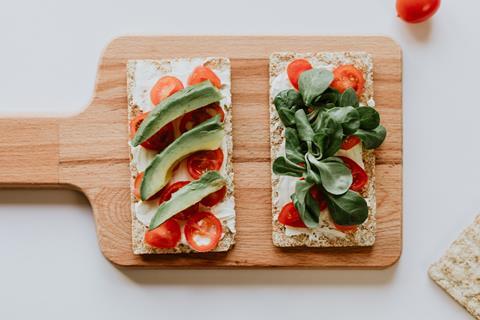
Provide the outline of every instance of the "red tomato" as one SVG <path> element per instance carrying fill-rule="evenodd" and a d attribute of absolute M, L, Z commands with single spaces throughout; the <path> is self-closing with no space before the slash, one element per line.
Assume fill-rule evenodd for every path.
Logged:
<path fill-rule="evenodd" d="M 184 227 L 185 237 L 191 248 L 199 252 L 205 252 L 210 251 L 216 247 L 222 235 L 222 224 L 211 212 L 198 212 L 188 220 Z"/>
<path fill-rule="evenodd" d="M 278 217 L 279 224 L 280 223 L 288 226 L 297 227 L 301 227 L 306 228 L 306 226 L 301 219 L 298 212 L 293 203 L 294 202 L 289 202 L 283 207 Z"/>
<path fill-rule="evenodd" d="M 193 154 L 188 157 L 187 162 L 187 168 L 189 173 L 194 179 L 198 179 L 204 172 L 209 171 L 218 171 L 221 167 L 224 157 L 222 150 L 220 149 L 212 150 L 200 151 Z"/>
<path fill-rule="evenodd" d="M 173 193 L 174 193 L 189 183 L 191 182 L 189 181 L 179 181 L 172 184 L 165 188 L 165 189 L 162 193 L 160 198 L 158 202 L 159 205 L 171 199 Z M 199 209 L 199 203 L 196 203 L 190 207 L 178 213 L 174 216 L 177 219 L 181 220 L 185 220 L 192 215 L 196 213 Z"/>
<path fill-rule="evenodd" d="M 287 73 L 290 81 L 294 88 L 298 90 L 298 83 L 300 75 L 305 71 L 312 69 L 312 66 L 307 60 L 303 59 L 299 59 L 292 61 L 287 67 Z"/>
<path fill-rule="evenodd" d="M 156 133 L 151 137 L 142 143 L 141 144 L 144 148 L 160 152 L 168 146 L 175 139 L 174 134 L 174 128 L 172 123 L 168 123 L 167 125 L 162 128 Z M 148 111 L 147 113 L 141 113 L 131 120 L 130 125 L 130 138 L 132 139 L 143 121 L 148 115 Z"/>
<path fill-rule="evenodd" d="M 144 241 L 149 245 L 154 247 L 163 249 L 176 247 L 181 238 L 181 230 L 178 222 L 173 219 L 169 219 L 158 227 L 152 230 L 148 230 L 145 234 Z"/>
<path fill-rule="evenodd" d="M 310 193 L 313 199 L 317 201 L 321 210 L 322 210 L 326 209 L 328 205 L 326 200 L 324 196 L 316 185 L 315 185 L 310 189 Z"/>
<path fill-rule="evenodd" d="M 343 65 L 336 68 L 333 73 L 334 75 L 334 79 L 331 84 L 330 87 L 342 93 L 348 88 L 352 88 L 356 91 L 357 95 L 361 95 L 364 89 L 365 80 L 362 71 L 358 69 L 352 65 Z"/>
<path fill-rule="evenodd" d="M 352 174 L 353 180 L 352 184 L 350 187 L 351 190 L 356 191 L 361 191 L 366 184 L 368 180 L 368 177 L 365 171 L 354 161 L 349 158 L 341 156 L 340 157 L 344 163 L 350 170 Z"/>
<path fill-rule="evenodd" d="M 348 233 L 352 233 L 357 231 L 358 227 L 357 225 L 349 225 L 351 226 L 344 225 L 340 225 L 334 224 L 336 229 L 338 229 L 340 231 Z"/>
<path fill-rule="evenodd" d="M 178 91 L 184 88 L 181 81 L 175 77 L 171 76 L 164 76 L 158 80 L 151 90 L 150 94 L 150 98 L 153 105 L 157 105 L 163 100 Z"/>
<path fill-rule="evenodd" d="M 344 150 L 349 150 L 361 142 L 361 139 L 356 136 L 352 135 L 348 136 L 343 140 L 343 141 L 340 148 Z"/>
<path fill-rule="evenodd" d="M 183 133 L 191 129 L 197 125 L 213 117 L 218 114 L 220 115 L 220 119 L 223 123 L 225 115 L 222 109 L 218 103 L 214 103 L 209 105 L 208 105 L 199 109 L 192 111 L 184 115 L 181 120 L 179 128 L 180 132 Z"/>
<path fill-rule="evenodd" d="M 218 77 L 209 67 L 203 66 L 197 66 L 187 80 L 188 84 L 188 85 L 192 85 L 200 83 L 204 81 L 209 80 L 215 87 L 220 88 L 221 88 L 221 81 Z"/>
<path fill-rule="evenodd" d="M 440 5 L 440 0 L 397 0 L 396 4 L 396 8 L 398 16 L 405 21 L 411 23 L 419 23 L 424 21 L 428 19 L 434 15 L 438 9 Z"/>
<path fill-rule="evenodd" d="M 143 178 L 144 174 L 143 172 L 139 173 L 138 173 L 135 179 L 134 184 L 134 189 L 133 193 L 136 198 L 140 200 L 141 199 L 140 190 L 141 183 Z"/>
<path fill-rule="evenodd" d="M 210 207 L 211 207 L 217 204 L 224 199 L 227 190 L 226 187 L 224 187 L 219 190 L 213 193 L 202 199 L 200 203 L 205 206 Z"/>

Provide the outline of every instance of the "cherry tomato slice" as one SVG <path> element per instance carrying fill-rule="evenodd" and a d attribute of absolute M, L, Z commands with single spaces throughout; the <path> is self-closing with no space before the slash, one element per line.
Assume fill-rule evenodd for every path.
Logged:
<path fill-rule="evenodd" d="M 438 9 L 440 5 L 441 0 L 397 0 L 396 4 L 396 8 L 398 16 L 405 21 L 411 23 L 419 23 L 425 21 L 434 15 Z"/>
<path fill-rule="evenodd" d="M 173 193 L 174 193 L 189 183 L 191 182 L 189 181 L 178 181 L 166 187 L 164 191 L 163 191 L 159 200 L 158 203 L 160 205 L 164 202 L 165 202 L 171 199 Z M 192 215 L 199 211 L 199 203 L 196 203 L 190 207 L 178 213 L 174 216 L 175 218 L 181 220 L 185 220 L 187 219 Z"/>
<path fill-rule="evenodd" d="M 172 248 L 176 247 L 179 242 L 181 238 L 181 231 L 180 226 L 177 221 L 173 219 L 169 219 L 162 224 L 158 227 L 152 230 L 148 230 L 145 234 L 144 241 L 149 245 L 154 247 L 163 249 Z"/>
<path fill-rule="evenodd" d="M 317 201 L 319 205 L 319 207 L 321 211 L 326 209 L 328 204 L 324 196 L 319 189 L 318 186 L 314 185 L 310 190 L 310 193 L 313 199 Z"/>
<path fill-rule="evenodd" d="M 178 91 L 184 88 L 182 82 L 178 78 L 171 76 L 164 76 L 158 80 L 152 88 L 150 92 L 150 98 L 153 105 L 156 106 L 163 100 Z"/>
<path fill-rule="evenodd" d="M 336 68 L 333 73 L 334 75 L 334 79 L 331 84 L 330 87 L 337 90 L 342 94 L 347 88 L 352 88 L 356 91 L 357 95 L 361 95 L 364 89 L 365 80 L 362 71 L 358 69 L 352 65 L 343 65 Z"/>
<path fill-rule="evenodd" d="M 160 152 L 168 146 L 175 139 L 174 134 L 174 128 L 172 123 L 168 123 L 167 125 L 162 128 L 156 133 L 151 137 L 142 143 L 141 144 L 144 148 Z M 134 137 L 137 131 L 144 119 L 148 116 L 148 112 L 146 113 L 142 113 L 136 116 L 130 123 L 130 140 Z"/>
<path fill-rule="evenodd" d="M 343 161 L 345 165 L 349 168 L 352 174 L 353 180 L 352 184 L 350 187 L 351 190 L 356 191 L 361 191 L 368 181 L 368 176 L 366 173 L 356 162 L 349 158 L 343 156 L 339 156 Z"/>
<path fill-rule="evenodd" d="M 220 115 L 220 119 L 223 123 L 225 115 L 223 110 L 217 102 L 212 104 L 208 105 L 199 109 L 192 111 L 184 115 L 181 120 L 179 128 L 180 132 L 183 133 L 191 129 L 197 125 L 213 117 L 218 114 Z"/>
<path fill-rule="evenodd" d="M 352 233 L 357 231 L 358 227 L 357 225 L 352 225 L 346 226 L 348 225 L 342 225 L 334 224 L 335 228 L 339 230 L 340 231 L 347 233 Z"/>
<path fill-rule="evenodd" d="M 293 203 L 294 202 L 289 202 L 282 208 L 278 218 L 279 223 L 289 226 L 296 227 L 301 227 L 306 228 L 306 226 L 301 219 L 299 214 Z"/>
<path fill-rule="evenodd" d="M 361 142 L 361 140 L 359 137 L 352 135 L 348 136 L 343 140 L 343 141 L 340 148 L 343 150 L 349 150 Z"/>
<path fill-rule="evenodd" d="M 205 206 L 210 207 L 214 206 L 220 202 L 225 198 L 226 192 L 227 191 L 226 187 L 223 187 L 223 188 L 209 195 L 201 200 L 200 203 Z"/>
<path fill-rule="evenodd" d="M 223 162 L 224 156 L 222 151 L 219 147 L 219 149 L 213 150 L 200 151 L 193 154 L 187 159 L 187 169 L 192 178 L 197 179 L 206 171 L 218 171 L 221 167 Z"/>
<path fill-rule="evenodd" d="M 303 59 L 299 59 L 292 61 L 287 67 L 287 74 L 290 81 L 294 88 L 298 90 L 299 89 L 298 84 L 299 78 L 302 72 L 312 69 L 312 66 L 307 60 Z"/>
<path fill-rule="evenodd" d="M 187 80 L 188 85 L 192 85 L 200 83 L 204 81 L 209 80 L 215 87 L 220 88 L 221 88 L 221 81 L 218 77 L 209 67 L 203 66 L 197 66 Z"/>
<path fill-rule="evenodd" d="M 206 252 L 216 248 L 221 237 L 223 231 L 221 222 L 211 212 L 198 212 L 189 219 L 185 225 L 184 230 L 186 239 L 191 248 L 199 252 Z"/>

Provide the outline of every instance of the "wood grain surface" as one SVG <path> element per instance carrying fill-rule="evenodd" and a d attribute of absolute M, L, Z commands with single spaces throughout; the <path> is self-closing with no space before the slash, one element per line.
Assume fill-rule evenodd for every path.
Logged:
<path fill-rule="evenodd" d="M 400 256 L 402 248 L 402 55 L 400 47 L 389 38 L 377 36 L 301 36 L 178 36 L 144 37 L 131 36 L 116 39 L 107 46 L 100 61 L 94 95 L 89 106 L 79 115 L 69 118 L 0 118 L 0 187 L 64 187 L 78 189 L 85 193 L 91 204 L 96 225 L 99 245 L 106 258 L 117 265 L 162 268 L 303 267 L 383 268 L 394 264 Z M 317 52 L 322 51 L 365 51 L 374 55 L 374 84 L 376 104 L 388 133 L 386 141 L 377 151 L 377 237 L 375 245 L 369 248 L 311 249 L 284 249 L 273 247 L 271 237 L 271 200 L 268 98 L 268 56 L 275 51 Z M 204 56 L 229 56 L 232 65 L 233 124 L 235 188 L 237 219 L 237 243 L 229 253 L 216 254 L 142 256 L 133 256 L 131 242 L 127 132 L 126 63 L 127 59 L 151 59 Z"/>

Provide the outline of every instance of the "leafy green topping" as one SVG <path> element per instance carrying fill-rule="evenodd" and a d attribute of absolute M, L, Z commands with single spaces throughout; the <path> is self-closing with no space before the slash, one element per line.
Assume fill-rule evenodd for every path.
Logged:
<path fill-rule="evenodd" d="M 331 71 L 320 69 L 312 69 L 301 73 L 299 81 L 299 92 L 292 89 L 280 92 L 274 99 L 275 106 L 281 120 L 285 127 L 285 156 L 281 156 L 274 160 L 272 169 L 275 174 L 301 178 L 296 183 L 295 192 L 291 197 L 295 207 L 298 211 L 302 220 L 308 228 L 312 228 L 318 225 L 320 211 L 318 202 L 313 198 L 309 191 L 313 187 L 317 187 L 327 201 L 331 216 L 335 223 L 341 225 L 355 225 L 363 223 L 368 218 L 368 207 L 364 198 L 354 191 L 349 190 L 353 180 L 350 169 L 345 165 L 341 159 L 335 156 L 346 136 L 354 135 L 360 138 L 367 149 L 377 148 L 382 144 L 386 136 L 386 129 L 380 125 L 380 116 L 376 110 L 367 106 L 360 106 L 356 91 L 350 88 L 341 93 L 329 87 L 334 78 Z"/>

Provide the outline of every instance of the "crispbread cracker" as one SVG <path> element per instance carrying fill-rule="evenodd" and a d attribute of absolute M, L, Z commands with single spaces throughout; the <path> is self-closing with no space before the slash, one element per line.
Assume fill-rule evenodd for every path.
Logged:
<path fill-rule="evenodd" d="M 472 224 L 466 229 L 461 234 L 452 244 L 446 252 L 438 261 L 431 265 L 428 272 L 431 278 L 469 312 L 476 318 L 480 320 L 480 215 L 478 215 Z"/>
<path fill-rule="evenodd" d="M 221 71 L 230 73 L 230 59 L 222 57 L 207 57 L 205 58 L 193 58 L 150 60 L 129 60 L 127 63 L 127 80 L 128 102 L 128 117 L 129 123 L 135 116 L 143 111 L 135 102 L 132 93 L 135 89 L 135 70 L 138 62 L 149 62 L 155 64 L 156 68 L 166 75 L 169 73 L 170 61 L 186 61 L 201 60 L 204 65 L 209 67 L 216 72 Z M 135 203 L 138 201 L 133 194 L 134 186 L 134 181 L 138 171 L 132 160 L 132 154 L 130 151 L 130 166 L 131 178 L 130 182 L 131 192 L 132 241 L 132 245 L 134 254 L 158 254 L 197 253 L 187 245 L 180 243 L 176 248 L 170 249 L 160 249 L 154 248 L 144 243 L 144 236 L 147 228 L 142 222 L 137 219 L 135 212 Z M 227 154 L 225 154 L 225 165 L 220 172 L 227 182 L 227 193 L 225 199 L 234 201 L 234 195 L 232 155 L 233 150 L 232 141 L 232 109 L 230 87 L 230 80 L 227 87 L 222 86 L 222 93 L 229 96 L 224 98 L 226 102 L 223 105 L 225 115 L 224 124 Z M 230 230 L 224 222 L 223 227 L 224 233 L 217 247 L 211 251 L 218 252 L 228 251 L 235 244 L 235 230 Z"/>
<path fill-rule="evenodd" d="M 355 233 L 344 233 L 335 229 L 330 218 L 326 216 L 327 223 L 322 223 L 316 228 L 307 234 L 287 235 L 285 231 L 285 227 L 276 220 L 282 207 L 276 205 L 279 197 L 279 176 L 272 173 L 272 220 L 273 230 L 272 237 L 274 245 L 280 247 L 294 247 L 298 246 L 317 247 L 373 246 L 375 239 L 376 222 L 375 171 L 375 156 L 373 150 L 364 149 L 362 156 L 369 179 L 367 185 L 362 193 L 367 202 L 369 210 L 368 218 L 358 229 Z M 290 62 L 298 58 L 304 58 L 310 61 L 314 67 L 324 67 L 330 70 L 340 65 L 351 64 L 363 71 L 365 78 L 365 89 L 360 99 L 361 103 L 374 107 L 373 94 L 373 64 L 371 55 L 363 52 L 335 52 L 307 53 L 303 54 L 290 52 L 273 53 L 270 57 L 270 123 L 271 157 L 272 164 L 275 159 L 283 153 L 282 145 L 284 141 L 284 128 L 273 103 L 274 97 L 273 87 L 275 79 L 283 77 L 287 66 Z"/>

